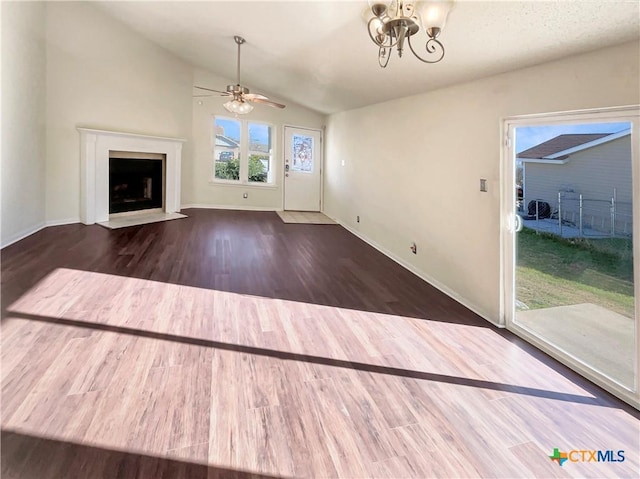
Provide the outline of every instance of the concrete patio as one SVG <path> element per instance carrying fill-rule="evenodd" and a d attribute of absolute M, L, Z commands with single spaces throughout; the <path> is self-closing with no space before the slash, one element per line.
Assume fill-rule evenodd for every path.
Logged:
<path fill-rule="evenodd" d="M 522 311 L 516 312 L 516 322 L 547 341 L 614 380 L 628 387 L 632 387 L 634 379 L 634 355 L 635 335 L 634 320 L 594 304 L 586 303 L 574 305 Z"/>

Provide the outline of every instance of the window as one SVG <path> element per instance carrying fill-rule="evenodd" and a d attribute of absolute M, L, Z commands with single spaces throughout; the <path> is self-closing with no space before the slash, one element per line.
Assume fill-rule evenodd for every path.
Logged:
<path fill-rule="evenodd" d="M 224 180 L 239 181 L 240 146 L 241 130 L 241 122 L 237 120 L 220 118 L 215 118 L 215 125 L 214 156 L 215 165 L 214 170 L 214 178 L 218 180 Z"/>
<path fill-rule="evenodd" d="M 273 155 L 273 127 L 265 123 L 221 117 L 215 117 L 214 124 L 214 146 L 213 150 L 214 158 L 214 181 L 243 184 L 273 184 L 274 180 Z"/>
<path fill-rule="evenodd" d="M 292 163 L 291 167 L 292 171 L 297 171 L 307 173 L 313 173 L 313 140 L 314 140 L 313 136 L 301 135 L 294 134 L 292 137 Z"/>

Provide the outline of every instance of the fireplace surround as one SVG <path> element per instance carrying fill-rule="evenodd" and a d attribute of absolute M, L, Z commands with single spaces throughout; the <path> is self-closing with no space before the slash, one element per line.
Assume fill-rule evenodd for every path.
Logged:
<path fill-rule="evenodd" d="M 79 128 L 81 144 L 81 169 L 80 218 L 82 223 L 87 224 L 109 221 L 109 165 L 110 151 L 157 154 L 164 155 L 165 160 L 164 167 L 165 172 L 164 189 L 164 212 L 169 213 L 180 212 L 181 151 L 185 139 L 152 136 L 86 128 Z"/>

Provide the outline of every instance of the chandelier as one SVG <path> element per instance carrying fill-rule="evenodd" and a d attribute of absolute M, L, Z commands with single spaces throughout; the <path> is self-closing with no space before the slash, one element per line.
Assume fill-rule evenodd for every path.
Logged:
<path fill-rule="evenodd" d="M 380 67 L 385 68 L 389 61 L 393 48 L 396 48 L 399 57 L 402 57 L 406 43 L 413 54 L 421 61 L 427 63 L 436 63 L 442 60 L 445 52 L 442 44 L 437 38 L 440 34 L 452 5 L 453 1 L 412 1 L 394 0 L 385 2 L 381 0 L 370 0 L 370 14 L 374 14 L 368 21 L 368 31 L 372 41 L 379 47 L 378 59 Z M 412 44 L 412 37 L 421 30 L 422 26 L 427 36 L 425 47 L 426 59 L 419 55 Z"/>

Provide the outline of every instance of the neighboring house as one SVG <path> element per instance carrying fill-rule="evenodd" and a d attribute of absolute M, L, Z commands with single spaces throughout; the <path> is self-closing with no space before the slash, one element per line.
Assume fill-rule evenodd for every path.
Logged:
<path fill-rule="evenodd" d="M 580 220 L 580 195 L 582 195 L 582 218 L 583 226 L 608 233 L 612 232 L 612 212 L 614 216 L 615 234 L 631 234 L 632 216 L 632 190 L 631 135 L 629 129 L 617 133 L 581 134 L 569 134 L 561 135 L 517 154 L 517 160 L 523 164 L 523 204 L 526 213 L 529 201 L 540 200 L 548 203 L 553 213 L 561 212 L 562 219 L 577 224 Z"/>
<path fill-rule="evenodd" d="M 237 153 L 239 149 L 239 143 L 236 141 L 222 134 L 217 133 L 215 139 L 215 151 L 217 154 L 216 161 L 228 161 L 238 156 Z"/>

